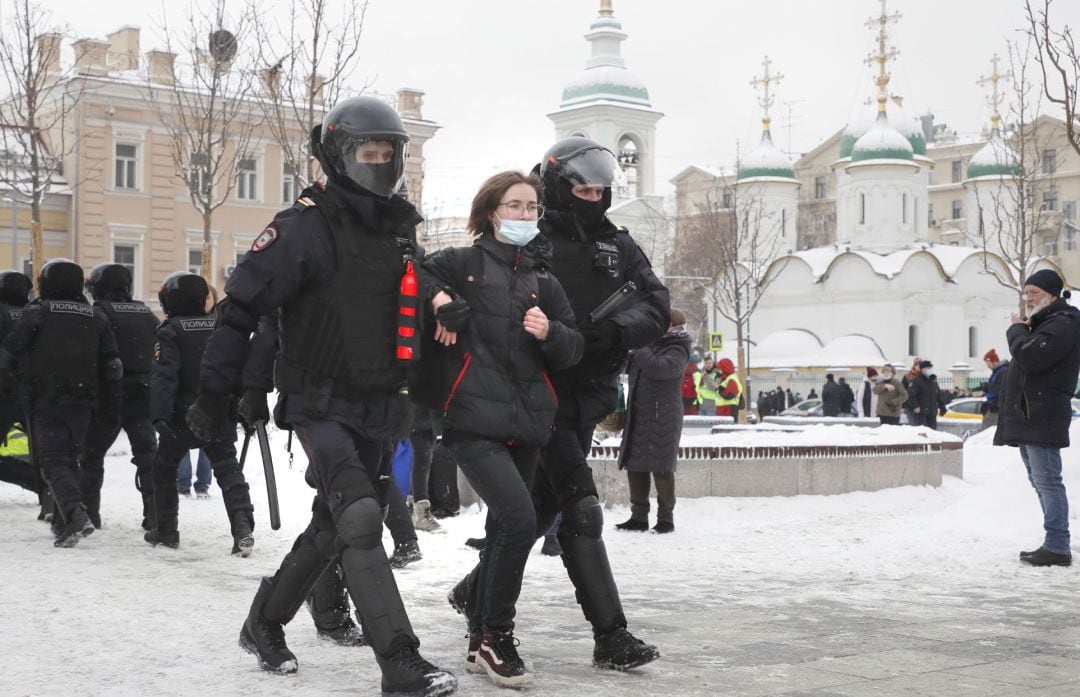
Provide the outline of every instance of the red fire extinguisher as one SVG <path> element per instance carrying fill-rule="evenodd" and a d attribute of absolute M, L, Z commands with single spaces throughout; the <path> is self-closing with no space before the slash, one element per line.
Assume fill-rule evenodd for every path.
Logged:
<path fill-rule="evenodd" d="M 418 291 L 418 282 L 412 259 L 408 260 L 400 283 L 398 327 L 396 349 L 396 356 L 399 361 L 408 362 L 417 357 L 418 339 L 417 335 L 419 302 Z"/>

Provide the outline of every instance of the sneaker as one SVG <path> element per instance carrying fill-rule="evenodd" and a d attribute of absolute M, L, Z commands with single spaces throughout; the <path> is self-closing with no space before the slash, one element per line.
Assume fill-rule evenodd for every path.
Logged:
<path fill-rule="evenodd" d="M 182 496 L 189 498 L 191 497 L 191 493 L 190 489 L 182 489 L 178 488 L 178 493 Z"/>
<path fill-rule="evenodd" d="M 60 548 L 68 548 L 73 547 L 84 537 L 88 536 L 94 532 L 95 528 L 88 516 L 85 509 L 81 504 L 77 504 L 68 515 L 67 523 L 59 531 L 54 542 L 54 546 Z"/>
<path fill-rule="evenodd" d="M 439 507 L 432 507 L 431 510 L 432 515 L 437 519 L 441 519 L 459 516 L 459 509 L 454 509 Z"/>
<path fill-rule="evenodd" d="M 618 628 L 595 639 L 593 662 L 594 667 L 624 671 L 644 665 L 660 657 L 658 649 L 654 646 L 646 644 L 632 635 L 626 628 Z"/>
<path fill-rule="evenodd" d="M 178 531 L 163 531 L 155 529 L 151 529 L 144 534 L 144 541 L 154 546 L 156 546 L 160 544 L 173 549 L 178 548 L 179 544 L 179 535 Z"/>
<path fill-rule="evenodd" d="M 649 526 L 647 521 L 641 521 L 631 518 L 626 521 L 615 525 L 615 528 L 620 531 L 645 532 L 649 530 Z"/>
<path fill-rule="evenodd" d="M 290 674 L 298 671 L 298 663 L 296 658 L 286 645 L 283 626 L 265 619 L 261 614 L 262 607 L 273 591 L 274 587 L 272 580 L 264 577 L 250 609 L 239 638 L 240 647 L 257 657 L 259 665 L 265 671 L 280 674 Z"/>
<path fill-rule="evenodd" d="M 545 556 L 561 556 L 562 552 L 561 545 L 555 535 L 548 535 L 544 537 L 544 542 L 540 553 Z"/>
<path fill-rule="evenodd" d="M 483 551 L 486 546 L 486 538 L 468 538 L 465 543 L 466 546 L 476 550 Z"/>
<path fill-rule="evenodd" d="M 252 529 L 252 525 L 245 512 L 239 512 L 234 515 L 234 521 L 232 525 L 233 545 L 231 550 L 231 554 L 240 556 L 246 558 L 251 554 L 254 544 L 254 539 Z"/>
<path fill-rule="evenodd" d="M 430 532 L 438 532 L 442 531 L 441 525 L 437 522 L 432 513 L 429 500 L 420 500 L 415 502 L 412 507 L 412 518 L 415 529 Z"/>
<path fill-rule="evenodd" d="M 476 665 L 486 673 L 496 685 L 507 687 L 517 687 L 532 681 L 533 675 L 527 671 L 524 663 L 517 653 L 518 640 L 513 636 L 512 630 L 504 631 L 485 630 L 476 658 Z"/>
<path fill-rule="evenodd" d="M 396 545 L 393 553 L 389 561 L 392 568 L 403 568 L 409 564 L 423 559 L 416 539 L 411 540 L 406 540 Z"/>
<path fill-rule="evenodd" d="M 479 631 L 472 631 L 468 636 L 469 641 L 466 662 L 466 672 L 470 674 L 476 674 L 484 672 L 484 668 L 477 664 L 477 655 L 482 643 L 483 633 Z"/>
<path fill-rule="evenodd" d="M 1071 566 L 1072 561 L 1072 557 L 1071 553 L 1065 554 L 1058 553 L 1048 550 L 1044 547 L 1040 547 L 1029 555 L 1021 557 L 1021 561 L 1032 566 L 1062 566 L 1066 567 Z"/>
<path fill-rule="evenodd" d="M 196 499 L 201 500 L 210 500 L 211 498 L 209 491 L 205 490 L 196 490 L 195 495 L 196 495 Z"/>
<path fill-rule="evenodd" d="M 661 534 L 673 533 L 675 528 L 672 521 L 658 521 L 652 529 L 654 533 Z"/>
<path fill-rule="evenodd" d="M 382 671 L 382 691 L 384 695 L 398 695 L 412 697 L 440 697 L 453 693 L 457 688 L 457 679 L 451 672 L 440 669 L 423 658 L 415 647 L 407 645 L 389 657 L 375 656 Z"/>

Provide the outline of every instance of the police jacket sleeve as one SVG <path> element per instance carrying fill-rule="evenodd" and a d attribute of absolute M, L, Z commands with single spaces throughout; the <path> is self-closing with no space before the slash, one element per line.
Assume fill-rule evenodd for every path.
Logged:
<path fill-rule="evenodd" d="M 278 314 L 276 310 L 259 318 L 257 330 L 251 340 L 247 362 L 244 364 L 242 383 L 244 388 L 270 392 L 274 389 L 273 367 L 278 348 Z"/>
<path fill-rule="evenodd" d="M 564 370 L 577 364 L 582 359 L 585 343 L 583 335 L 578 331 L 575 316 L 562 286 L 554 276 L 550 276 L 551 297 L 546 299 L 543 309 L 549 320 L 549 331 L 546 339 L 540 346 L 547 367 L 552 370 Z"/>
<path fill-rule="evenodd" d="M 163 420 L 171 422 L 177 395 L 181 365 L 181 357 L 174 330 L 171 326 L 164 324 L 158 329 L 153 364 L 151 370 L 151 393 L 150 416 L 152 422 Z"/>
<path fill-rule="evenodd" d="M 43 319 L 39 305 L 33 304 L 26 307 L 21 318 L 15 325 L 11 332 L 6 336 L 0 349 L 0 369 L 14 369 L 14 358 L 29 352 Z"/>
<path fill-rule="evenodd" d="M 255 241 L 259 247 L 246 254 L 229 279 L 225 288 L 226 297 L 218 307 L 217 325 L 207 344 L 200 371 L 200 392 L 224 395 L 233 393 L 240 384 L 250 348 L 250 336 L 257 329 L 259 318 L 295 298 L 312 279 L 329 278 L 335 270 L 325 218 L 313 207 L 301 212 L 289 209 L 278 216 Z"/>
<path fill-rule="evenodd" d="M 99 338 L 99 362 L 101 373 L 101 381 L 106 382 L 112 382 L 119 381 L 123 375 L 118 344 L 107 316 L 101 308 L 94 307 L 95 322 Z"/>
<path fill-rule="evenodd" d="M 1007 331 L 1007 338 L 1013 360 L 1028 373 L 1035 374 L 1050 371 L 1064 359 L 1080 349 L 1080 328 L 1077 321 L 1064 312 L 1060 312 L 1047 318 L 1033 330 L 1025 324 L 1013 324 Z"/>
<path fill-rule="evenodd" d="M 635 302 L 626 304 L 611 319 L 620 329 L 624 348 L 632 350 L 646 346 L 664 334 L 670 326 L 670 300 L 668 290 L 654 274 L 649 261 L 630 237 L 626 235 L 632 247 L 628 252 L 628 262 L 623 279 L 633 281 L 639 289 L 639 297 Z"/>

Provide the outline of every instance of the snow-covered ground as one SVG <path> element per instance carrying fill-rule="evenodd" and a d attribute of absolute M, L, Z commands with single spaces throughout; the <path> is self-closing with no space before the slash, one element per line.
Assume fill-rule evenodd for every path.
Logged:
<path fill-rule="evenodd" d="M 965 443 L 965 481 L 947 477 L 940 488 L 916 487 L 824 497 L 683 499 L 678 502 L 674 536 L 617 533 L 611 526 L 628 516 L 625 507 L 607 510 L 605 536 L 632 629 L 660 646 L 665 658 L 633 674 L 616 674 L 590 669 L 591 639 L 559 560 L 532 555 L 519 609 L 520 651 L 538 674 L 531 695 L 702 695 L 706 682 L 739 680 L 730 642 L 764 641 L 733 632 L 755 612 L 780 621 L 802 616 L 798 609 L 833 605 L 872 615 L 879 606 L 914 623 L 963 616 L 975 593 L 982 609 L 989 598 L 1006 602 L 1029 593 L 1054 596 L 1074 607 L 1076 570 L 1020 568 L 1015 552 L 1037 546 L 1041 538 L 1041 515 L 1015 449 L 993 449 L 985 432 Z M 284 525 L 278 532 L 269 530 L 258 450 L 253 448 L 247 468 L 258 518 L 256 552 L 247 560 L 228 556 L 230 541 L 219 491 L 211 501 L 180 500 L 181 549 L 151 548 L 140 539 L 139 504 L 125 440 L 108 459 L 102 515 L 106 526 L 71 550 L 54 549 L 47 525 L 35 521 L 36 500 L 11 486 L 0 487 L 0 655 L 8 662 L 0 675 L 1 695 L 377 695 L 378 676 L 369 649 L 344 649 L 317 641 L 305 609 L 287 629 L 290 646 L 300 659 L 300 673 L 286 677 L 267 675 L 235 643 L 260 575 L 271 574 L 309 517 L 311 490 L 303 483 L 303 453 L 288 470 L 283 434 L 273 434 Z M 462 694 L 499 694 L 486 678 L 463 674 L 463 625 L 444 600 L 446 591 L 476 559 L 460 542 L 481 531 L 481 513 L 476 508 L 446 522 L 445 534 L 420 534 L 424 560 L 396 574 L 427 657 L 458 672 Z M 1073 495 L 1080 490 L 1080 450 L 1065 451 L 1066 483 Z M 1073 439 L 1080 439 L 1080 424 L 1074 424 Z"/>

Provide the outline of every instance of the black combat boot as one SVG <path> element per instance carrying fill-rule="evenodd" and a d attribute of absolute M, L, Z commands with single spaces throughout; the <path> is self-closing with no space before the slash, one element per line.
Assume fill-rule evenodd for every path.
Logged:
<path fill-rule="evenodd" d="M 457 688 L 457 680 L 453 673 L 440 669 L 422 657 L 415 646 L 406 646 L 385 658 L 376 654 L 377 661 L 382 671 L 382 691 L 384 695 L 398 695 L 410 697 L 439 697 L 453 693 Z"/>
<path fill-rule="evenodd" d="M 253 601 L 239 638 L 239 645 L 246 651 L 256 656 L 261 668 L 266 671 L 281 674 L 295 673 L 298 669 L 298 663 L 295 656 L 286 645 L 283 625 L 266 620 L 262 614 L 263 607 L 273 592 L 275 587 L 272 580 L 264 577 Z"/>
<path fill-rule="evenodd" d="M 233 538 L 233 543 L 231 554 L 240 556 L 246 558 L 251 554 L 254 545 L 253 526 L 250 513 L 246 511 L 237 511 L 231 515 L 231 530 Z"/>
<path fill-rule="evenodd" d="M 623 671 L 632 669 L 646 664 L 660 657 L 658 649 L 654 646 L 646 644 L 632 635 L 629 631 L 621 627 L 595 638 L 593 665 L 599 668 L 605 668 Z"/>
<path fill-rule="evenodd" d="M 403 568 L 413 562 L 421 560 L 422 556 L 416 539 L 407 540 L 395 545 L 395 549 L 389 560 L 390 565 L 394 568 Z"/>
<path fill-rule="evenodd" d="M 58 531 L 53 546 L 67 548 L 76 546 L 80 539 L 93 533 L 95 528 L 88 516 L 84 505 L 79 503 L 73 505 L 62 518 L 64 522 L 61 526 L 57 526 Z"/>
<path fill-rule="evenodd" d="M 335 561 L 320 577 L 306 600 L 307 607 L 314 621 L 318 636 L 342 646 L 365 646 L 366 642 L 363 633 L 350 616 L 350 606 L 345 585 L 341 575 L 340 567 Z"/>
<path fill-rule="evenodd" d="M 174 549 L 179 548 L 179 534 L 177 530 L 169 530 L 151 529 L 144 534 L 144 541 L 154 546 L 161 545 Z"/>

